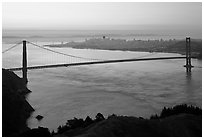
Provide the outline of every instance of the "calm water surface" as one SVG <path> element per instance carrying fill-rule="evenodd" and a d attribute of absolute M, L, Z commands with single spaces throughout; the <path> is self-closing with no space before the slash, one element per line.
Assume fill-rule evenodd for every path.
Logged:
<path fill-rule="evenodd" d="M 52 130 L 55 129 L 60 125 L 65 124 L 67 120 L 75 117 L 80 118 L 84 118 L 88 115 L 93 118 L 99 112 L 107 116 L 111 114 L 135 116 L 142 116 L 148 118 L 151 114 L 160 113 L 163 106 L 172 106 L 177 104 L 186 103 L 202 107 L 202 62 L 193 58 L 192 62 L 195 67 L 192 71 L 191 75 L 187 75 L 183 66 L 186 60 L 182 60 L 169 60 L 136 62 L 81 66 L 77 67 L 66 67 L 49 69 L 29 70 L 28 73 L 28 88 L 33 91 L 27 97 L 30 104 L 34 107 L 35 111 L 27 122 L 30 127 L 45 126 Z M 98 50 L 63 48 L 51 48 L 55 50 L 66 53 L 90 58 L 105 59 L 110 59 L 133 58 L 146 56 L 149 57 L 176 56 L 181 56 L 178 54 L 156 53 L 117 51 Z M 55 55 L 51 53 L 43 52 L 43 50 L 28 45 L 28 66 L 58 63 L 76 62 L 80 59 L 68 58 L 61 56 Z M 14 50 L 3 55 L 3 67 L 19 67 L 21 64 L 21 56 L 22 51 L 21 46 L 17 48 L 14 48 Z M 38 122 L 35 118 L 38 114 L 44 116 L 43 120 Z M 3 44 L 3 50 L 12 45 L 10 44 Z M 16 73 L 21 76 L 21 72 L 14 72 Z M 47 44 L 49 43 L 43 42 L 42 44 Z"/>

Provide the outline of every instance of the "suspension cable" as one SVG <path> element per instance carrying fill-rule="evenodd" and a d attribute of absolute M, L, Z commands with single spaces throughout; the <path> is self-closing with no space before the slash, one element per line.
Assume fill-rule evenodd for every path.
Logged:
<path fill-rule="evenodd" d="M 4 53 L 14 48 L 20 44 L 22 43 L 22 41 L 9 48 L 1 52 Z"/>
<path fill-rule="evenodd" d="M 29 43 L 42 49 L 44 49 L 51 52 L 59 54 L 70 57 L 83 59 L 90 60 L 101 60 L 103 59 L 99 59 L 89 58 L 81 57 L 73 55 L 67 54 L 60 52 L 49 49 L 39 45 L 35 44 L 31 42 L 27 41 Z"/>

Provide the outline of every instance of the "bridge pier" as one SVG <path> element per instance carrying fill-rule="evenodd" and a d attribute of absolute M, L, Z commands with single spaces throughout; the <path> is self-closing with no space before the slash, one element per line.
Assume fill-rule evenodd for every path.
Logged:
<path fill-rule="evenodd" d="M 189 73 L 191 72 L 191 68 L 195 66 L 192 66 L 191 63 L 191 50 L 190 41 L 190 37 L 186 37 L 186 65 L 183 66 L 186 67 L 186 72 Z"/>
<path fill-rule="evenodd" d="M 22 70 L 22 74 L 24 82 L 27 83 L 28 82 L 27 75 L 27 57 L 26 44 L 26 40 L 23 40 L 23 57 L 22 66 L 23 64 Z"/>

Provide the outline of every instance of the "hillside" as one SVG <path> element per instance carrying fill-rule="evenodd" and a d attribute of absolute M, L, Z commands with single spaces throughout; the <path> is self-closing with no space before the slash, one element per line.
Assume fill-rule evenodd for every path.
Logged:
<path fill-rule="evenodd" d="M 132 40 L 128 41 L 120 39 L 115 39 L 103 38 L 105 39 L 97 38 L 92 38 L 94 39 L 90 39 L 83 42 L 71 42 L 64 44 L 47 45 L 45 46 L 54 47 L 70 47 L 78 49 L 94 49 L 113 50 L 132 51 L 154 52 L 159 52 L 174 53 L 185 54 L 186 50 L 185 51 L 186 44 L 185 40 L 146 40 L 148 41 L 142 40 Z M 192 56 L 202 59 L 202 40 L 199 40 L 191 39 L 191 46 Z"/>
<path fill-rule="evenodd" d="M 2 69 L 2 135 L 5 136 L 17 136 L 21 133 L 29 129 L 26 123 L 27 119 L 34 110 L 30 104 L 26 101 L 26 94 L 27 94 L 31 91 L 27 89 L 26 85 L 21 78 L 20 78 L 15 74 L 14 73 L 4 69 Z"/>
<path fill-rule="evenodd" d="M 53 133 L 54 136 L 66 136 L 89 137 L 181 137 L 198 136 L 202 136 L 202 111 L 200 108 L 186 105 L 185 103 L 181 105 L 177 105 L 171 108 L 164 108 L 160 115 L 152 115 L 149 119 L 145 119 L 141 117 L 125 116 L 118 116 L 113 114 L 107 117 L 107 119 L 100 113 L 97 114 L 95 119 L 93 121 L 89 116 L 84 120 L 75 118 L 67 121 L 66 125 L 62 126 L 59 126 L 57 133 Z"/>
<path fill-rule="evenodd" d="M 121 116 L 116 117 L 112 117 L 97 124 L 91 127 L 85 129 L 80 132 L 75 136 L 96 137 L 170 137 L 191 136 L 201 136 L 202 129 L 201 126 L 202 120 L 201 116 L 197 117 L 193 115 L 187 114 L 181 114 L 179 115 L 171 116 L 167 118 L 158 120 L 150 120 L 133 117 Z M 69 136 L 69 132 L 65 132 L 64 134 L 65 136 Z"/>

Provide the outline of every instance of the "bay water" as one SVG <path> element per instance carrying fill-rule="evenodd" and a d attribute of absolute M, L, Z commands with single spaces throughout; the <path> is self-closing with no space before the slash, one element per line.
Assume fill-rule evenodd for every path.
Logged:
<path fill-rule="evenodd" d="M 177 104 L 186 103 L 202 107 L 202 60 L 192 59 L 192 63 L 194 67 L 191 74 L 187 74 L 183 65 L 185 65 L 185 59 L 180 59 L 178 60 L 169 60 L 147 61 L 130 62 L 94 65 L 87 65 L 71 67 L 65 67 L 45 69 L 28 70 L 28 87 L 32 92 L 27 97 L 28 102 L 32 105 L 35 110 L 32 114 L 28 121 L 28 126 L 32 128 L 40 126 L 48 127 L 51 130 L 56 130 L 58 126 L 66 123 L 66 121 L 75 117 L 80 118 L 86 118 L 87 115 L 94 119 L 96 114 L 100 112 L 106 117 L 112 114 L 134 116 L 148 118 L 153 114 L 160 113 L 164 106 L 171 107 Z M 181 56 L 180 54 L 166 53 L 156 53 L 140 52 L 120 51 L 98 50 L 85 49 L 63 48 L 48 48 L 56 51 L 88 58 L 107 59 L 123 59 L 128 58 L 151 57 Z M 56 55 L 50 52 L 42 52 L 45 51 L 27 44 L 28 52 L 28 66 L 75 62 L 81 61 L 83 60 Z M 2 67 L 5 68 L 17 67 L 21 66 L 22 60 L 22 48 L 20 46 L 2 55 Z M 54 41 L 41 41 L 39 42 L 33 42 L 39 45 L 51 44 Z M 3 50 L 4 50 L 14 44 L 3 43 Z M 35 117 L 40 114 L 45 117 L 39 122 Z M 21 71 L 15 71 L 15 73 L 22 77 Z"/>

